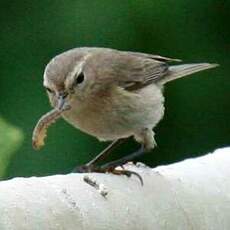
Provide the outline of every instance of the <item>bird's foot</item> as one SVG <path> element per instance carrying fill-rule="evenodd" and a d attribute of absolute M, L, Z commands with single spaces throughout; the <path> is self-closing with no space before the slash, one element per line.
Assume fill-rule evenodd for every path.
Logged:
<path fill-rule="evenodd" d="M 109 172 L 116 175 L 124 175 L 128 177 L 132 177 L 130 176 L 134 175 L 139 179 L 142 186 L 143 186 L 143 180 L 141 176 L 136 172 L 129 170 L 127 170 L 122 167 L 122 169 L 112 168 L 114 169 L 108 169 L 104 172 Z"/>
<path fill-rule="evenodd" d="M 137 173 L 136 172 L 124 169 L 122 165 L 126 164 L 127 162 L 131 161 L 137 157 L 138 157 L 144 154 L 145 152 L 144 146 L 143 145 L 140 149 L 132 153 L 117 160 L 112 161 L 100 166 L 96 166 L 92 161 L 87 164 L 80 166 L 76 167 L 73 172 L 84 173 L 94 172 L 103 173 L 111 173 L 117 175 L 125 175 L 129 177 L 132 175 L 134 175 L 138 177 L 142 185 L 143 185 L 143 180 L 141 176 Z M 117 167 L 122 167 L 122 169 L 117 169 Z"/>
<path fill-rule="evenodd" d="M 131 177 L 133 175 L 137 176 L 141 183 L 142 186 L 143 184 L 143 180 L 141 176 L 137 173 L 136 172 L 124 169 L 123 166 L 119 166 L 123 169 L 117 169 L 117 166 L 110 166 L 106 164 L 107 165 L 98 166 L 87 164 L 76 167 L 73 171 L 73 172 L 80 173 L 89 173 L 93 172 L 102 173 L 111 173 L 115 175 L 124 175 L 128 177 Z"/>

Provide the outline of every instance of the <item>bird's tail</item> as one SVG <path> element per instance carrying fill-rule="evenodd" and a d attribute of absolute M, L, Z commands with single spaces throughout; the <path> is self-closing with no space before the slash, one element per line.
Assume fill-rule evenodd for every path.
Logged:
<path fill-rule="evenodd" d="M 195 64 L 186 64 L 170 66 L 169 68 L 169 72 L 163 77 L 160 80 L 159 78 L 159 82 L 160 84 L 164 84 L 168 82 L 191 74 L 204 70 L 217 67 L 218 65 L 219 64 L 202 63 L 199 63 Z"/>

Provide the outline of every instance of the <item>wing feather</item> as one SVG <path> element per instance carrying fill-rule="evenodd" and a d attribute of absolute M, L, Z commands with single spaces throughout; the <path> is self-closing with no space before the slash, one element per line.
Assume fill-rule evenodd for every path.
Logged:
<path fill-rule="evenodd" d="M 121 64 L 116 66 L 121 66 L 123 67 L 118 70 L 117 80 L 118 80 L 119 87 L 120 86 L 128 90 L 134 90 L 139 89 L 150 84 L 164 76 L 168 71 L 168 64 L 165 62 L 161 61 L 151 58 L 149 58 L 143 54 L 143 55 L 140 56 L 132 53 L 133 52 L 125 52 L 125 54 L 120 55 L 119 61 L 117 61 Z"/>
<path fill-rule="evenodd" d="M 88 63 L 92 66 L 99 70 L 100 75 L 98 76 L 105 85 L 105 80 L 109 84 L 116 84 L 121 87 L 127 90 L 136 90 L 144 87 L 154 82 L 159 80 L 165 76 L 168 72 L 169 67 L 167 62 L 172 61 L 179 61 L 178 59 L 174 59 L 157 55 L 148 54 L 136 52 L 120 51 L 112 49 L 105 49 L 97 48 L 93 53 L 88 59 Z"/>
<path fill-rule="evenodd" d="M 144 58 L 153 59 L 160 61 L 167 62 L 180 62 L 183 60 L 179 59 L 176 59 L 162 56 L 158 55 L 143 53 L 139 52 L 123 51 L 124 52 L 128 54 Z"/>

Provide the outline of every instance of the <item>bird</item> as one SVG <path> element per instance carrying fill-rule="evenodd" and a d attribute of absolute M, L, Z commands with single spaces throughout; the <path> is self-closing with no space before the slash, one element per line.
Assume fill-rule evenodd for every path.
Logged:
<path fill-rule="evenodd" d="M 116 170 L 116 167 L 125 163 L 153 149 L 156 145 L 154 129 L 164 115 L 164 104 L 165 98 L 163 92 L 164 85 L 169 82 L 200 71 L 216 67 L 219 64 L 207 63 L 178 64 L 171 65 L 170 62 L 181 62 L 181 60 L 157 55 L 138 52 L 124 51 L 109 48 L 91 47 L 79 47 L 64 52 L 52 58 L 45 68 L 43 84 L 46 89 L 52 107 L 62 110 L 67 104 L 70 109 L 62 111 L 62 116 L 65 120 L 76 128 L 90 135 L 94 136 L 100 141 L 110 141 L 111 143 L 105 149 L 89 162 L 83 165 L 76 167 L 75 171 L 79 172 L 110 171 L 116 174 L 130 174 L 125 170 Z M 100 166 L 97 166 L 98 162 L 105 158 L 119 145 L 132 136 L 141 146 L 138 150 L 128 155 Z"/>

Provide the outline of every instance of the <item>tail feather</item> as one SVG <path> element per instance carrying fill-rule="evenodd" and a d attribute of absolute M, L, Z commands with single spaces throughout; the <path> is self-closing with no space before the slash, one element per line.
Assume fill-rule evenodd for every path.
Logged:
<path fill-rule="evenodd" d="M 186 64 L 170 66 L 168 74 L 167 74 L 162 78 L 159 81 L 160 84 L 164 84 L 168 82 L 191 74 L 204 70 L 217 67 L 218 65 L 219 64 L 202 63 L 199 63 L 195 64 Z"/>

